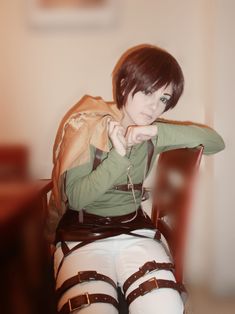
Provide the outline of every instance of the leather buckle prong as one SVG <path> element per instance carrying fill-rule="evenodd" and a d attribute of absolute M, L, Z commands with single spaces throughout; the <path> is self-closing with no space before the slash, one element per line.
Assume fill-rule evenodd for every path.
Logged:
<path fill-rule="evenodd" d="M 75 306 L 74 308 L 71 302 L 72 299 L 73 301 L 73 298 L 69 299 L 68 302 L 69 306 L 69 310 L 70 312 L 74 312 L 74 311 L 79 309 L 84 308 L 90 305 L 91 303 L 89 299 L 89 295 L 87 291 L 86 293 L 82 294 L 83 295 L 86 297 L 86 303 L 79 306 Z"/>
<path fill-rule="evenodd" d="M 155 277 L 153 277 L 148 280 L 140 284 L 139 287 L 140 291 L 142 296 L 149 292 L 150 292 L 155 289 L 158 289 L 158 285 L 157 280 Z"/>
<path fill-rule="evenodd" d="M 153 271 L 158 270 L 156 263 L 156 261 L 154 260 L 152 261 L 146 262 L 143 266 L 139 267 L 139 271 L 144 275 L 148 273 L 151 273 Z"/>
<path fill-rule="evenodd" d="M 127 186 L 128 190 L 132 189 L 134 186 L 132 183 L 128 183 Z"/>

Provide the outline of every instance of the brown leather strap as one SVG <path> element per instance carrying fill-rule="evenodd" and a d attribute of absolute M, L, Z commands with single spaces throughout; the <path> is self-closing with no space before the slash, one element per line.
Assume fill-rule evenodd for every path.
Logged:
<path fill-rule="evenodd" d="M 73 286 L 74 286 L 83 282 L 89 281 L 98 280 L 104 281 L 108 283 L 114 287 L 114 289 L 117 289 L 117 287 L 114 281 L 109 277 L 105 275 L 98 273 L 95 271 L 80 271 L 74 276 L 64 281 L 62 285 L 57 289 L 55 293 L 56 295 L 57 300 L 61 297 L 63 293 Z"/>
<path fill-rule="evenodd" d="M 148 174 L 150 167 L 151 163 L 154 150 L 154 146 L 151 139 L 147 141 L 148 149 L 148 157 L 147 164 L 146 175 Z"/>
<path fill-rule="evenodd" d="M 98 167 L 102 160 L 101 158 L 102 158 L 103 151 L 97 148 L 96 147 L 95 154 L 95 158 L 93 164 L 93 170 L 94 170 Z"/>
<path fill-rule="evenodd" d="M 144 184 L 140 183 L 136 183 L 138 184 L 127 184 L 117 185 L 113 187 L 114 190 L 127 191 L 131 191 L 133 187 L 134 190 L 139 190 L 141 191 L 142 189 L 142 185 Z"/>
<path fill-rule="evenodd" d="M 110 225 L 109 227 L 108 225 L 106 231 L 102 233 L 97 232 L 100 230 L 96 229 L 97 233 L 95 233 L 93 237 L 89 240 L 85 240 L 81 242 L 80 242 L 68 251 L 67 250 L 63 251 L 64 255 L 60 262 L 55 276 L 55 280 L 57 281 L 58 276 L 65 259 L 68 256 L 76 250 L 80 248 L 97 240 L 105 239 L 106 238 L 120 235 L 121 234 L 125 234 L 132 235 L 137 237 L 146 238 L 150 238 L 147 236 L 132 232 L 134 230 L 139 229 L 137 226 L 129 229 L 124 225 L 120 227 L 119 225 L 118 228 L 114 228 L 114 226 Z M 154 239 L 159 240 L 160 240 L 161 236 L 161 233 L 157 230 L 156 230 Z M 68 247 L 66 243 L 65 243 L 64 247 Z M 107 226 L 103 226 L 104 229 Z M 62 244 L 65 241 L 61 241 Z"/>
<path fill-rule="evenodd" d="M 150 292 L 156 289 L 163 288 L 170 288 L 176 290 L 181 294 L 182 293 L 187 293 L 183 284 L 180 284 L 170 280 L 157 279 L 154 277 L 153 277 L 146 281 L 145 281 L 139 285 L 139 287 L 135 289 L 127 296 L 127 300 L 128 306 L 138 297 L 140 296 L 144 296 L 145 294 Z"/>
<path fill-rule="evenodd" d="M 111 304 L 118 309 L 118 303 L 116 299 L 109 295 L 105 294 L 91 294 L 86 293 L 79 295 L 68 300 L 68 302 L 64 304 L 60 311 L 57 313 L 62 314 L 68 314 L 70 313 L 88 306 L 93 303 L 107 303 Z"/>
<path fill-rule="evenodd" d="M 102 216 L 84 212 L 84 223 L 93 223 L 91 224 L 96 225 L 98 224 L 103 225 L 121 223 L 132 218 L 136 215 L 136 212 L 134 211 L 128 214 L 116 216 Z M 138 211 L 139 213 L 141 210 L 141 208 L 139 208 Z"/>
<path fill-rule="evenodd" d="M 146 274 L 157 270 L 168 270 L 173 271 L 174 267 L 175 266 L 171 263 L 157 263 L 154 259 L 153 261 L 149 261 L 144 264 L 144 265 L 140 267 L 138 271 L 134 273 L 127 279 L 123 285 L 123 290 L 125 294 L 127 290 L 136 280 L 137 280 Z"/>

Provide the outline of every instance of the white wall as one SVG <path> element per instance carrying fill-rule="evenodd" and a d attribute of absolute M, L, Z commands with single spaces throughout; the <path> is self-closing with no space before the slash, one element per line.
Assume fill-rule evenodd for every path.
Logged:
<path fill-rule="evenodd" d="M 44 29 L 34 29 L 28 24 L 26 10 L 21 0 L 15 1 L 1 0 L 0 5 L 0 85 L 1 90 L 0 97 L 1 110 L 0 123 L 0 136 L 2 141 L 9 142 L 23 141 L 29 144 L 32 152 L 32 167 L 35 174 L 41 177 L 49 177 L 52 165 L 51 161 L 53 141 L 58 124 L 64 113 L 84 94 L 99 95 L 108 100 L 112 99 L 111 76 L 112 70 L 118 58 L 125 50 L 134 45 L 142 43 L 149 43 L 158 45 L 168 50 L 177 58 L 183 69 L 186 81 L 185 92 L 176 109 L 168 114 L 167 117 L 182 120 L 191 120 L 207 123 L 213 126 L 215 105 L 214 98 L 214 64 L 217 57 L 212 49 L 214 32 L 215 14 L 219 1 L 167 0 L 121 0 L 118 21 L 113 25 L 107 28 Z M 200 208 L 193 212 L 190 247 L 188 259 L 188 267 L 191 280 L 205 277 L 208 271 L 207 262 L 208 257 L 207 246 L 211 247 L 213 233 L 205 237 L 207 230 L 204 224 L 214 222 L 214 213 L 212 205 L 213 190 L 208 186 L 212 186 L 213 165 L 212 158 L 206 159 L 203 171 L 203 182 L 207 189 L 207 196 L 200 195 Z M 218 124 L 218 131 L 222 126 Z M 204 254 L 197 254 L 198 250 Z M 218 32 L 217 37 L 221 36 Z"/>
<path fill-rule="evenodd" d="M 51 168 L 51 148 L 58 123 L 65 112 L 72 105 L 85 93 L 101 96 L 106 99 L 111 99 L 112 95 L 111 82 L 111 72 L 119 56 L 128 48 L 139 43 L 150 43 L 160 45 L 173 53 L 182 65 L 186 78 L 186 90 L 183 98 L 174 114 L 182 119 L 187 118 L 203 121 L 204 117 L 202 82 L 203 50 L 201 39 L 201 30 L 197 28 L 201 17 L 199 3 L 194 1 L 160 1 L 129 0 L 120 2 L 119 21 L 113 26 L 106 29 L 74 29 L 70 30 L 34 29 L 27 24 L 26 10 L 21 1 L 10 1 L 2 0 L 0 6 L 1 22 L 1 58 L 0 63 L 3 91 L 0 96 L 1 102 L 5 108 L 5 116 L 2 127 L 5 133 L 4 135 L 6 140 L 19 139 L 28 141 L 31 145 L 34 156 L 34 167 L 41 176 L 49 176 Z"/>
<path fill-rule="evenodd" d="M 234 191 L 235 159 L 234 131 L 235 129 L 234 123 L 235 111 L 234 90 L 235 78 L 234 80 L 235 66 L 234 58 L 235 54 L 234 20 L 235 18 L 235 2 L 231 0 L 221 1 L 217 1 L 217 9 L 215 29 L 215 42 L 216 62 L 215 73 L 216 79 L 214 91 L 215 95 L 215 111 L 214 119 L 216 128 L 220 129 L 223 133 L 227 146 L 226 150 L 215 159 L 215 182 L 214 180 L 215 193 L 214 205 L 215 213 L 213 227 L 214 243 L 213 258 L 215 262 L 213 268 L 212 276 L 215 290 L 224 294 L 230 294 L 235 291 L 235 273 L 233 270 L 235 263 L 235 234 L 234 230 L 235 220 L 235 195 Z"/>

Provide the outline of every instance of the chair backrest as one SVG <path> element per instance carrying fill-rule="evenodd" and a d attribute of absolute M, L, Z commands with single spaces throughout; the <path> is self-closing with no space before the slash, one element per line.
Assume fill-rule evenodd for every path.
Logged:
<path fill-rule="evenodd" d="M 195 148 L 183 148 L 167 151 L 160 154 L 158 161 L 156 173 L 156 180 L 153 193 L 152 219 L 156 226 L 166 239 L 175 264 L 175 275 L 177 282 L 183 282 L 183 264 L 189 211 L 191 203 L 193 188 L 196 176 L 200 163 L 203 150 L 202 146 Z"/>
<path fill-rule="evenodd" d="M 12 145 L 8 144 L 10 145 L 0 145 L 0 181 L 19 180 L 23 180 L 27 178 L 29 174 L 29 150 L 27 146 L 21 145 Z"/>

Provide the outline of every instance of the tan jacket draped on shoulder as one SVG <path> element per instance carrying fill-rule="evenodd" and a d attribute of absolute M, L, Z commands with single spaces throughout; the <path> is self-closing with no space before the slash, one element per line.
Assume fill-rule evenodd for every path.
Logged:
<path fill-rule="evenodd" d="M 107 102 L 98 97 L 97 98 L 91 97 L 86 95 L 68 111 L 62 120 L 59 126 L 55 140 L 53 150 L 53 168 L 52 172 L 53 188 L 49 204 L 49 208 L 46 226 L 46 236 L 49 242 L 53 242 L 54 240 L 56 228 L 61 218 L 66 210 L 67 197 L 65 192 L 64 179 L 66 171 L 72 168 L 85 163 L 90 159 L 90 152 L 89 145 L 92 145 L 103 151 L 109 152 L 107 124 L 110 118 L 116 121 L 120 121 L 122 117 L 121 111 L 117 107 L 115 103 Z"/>

